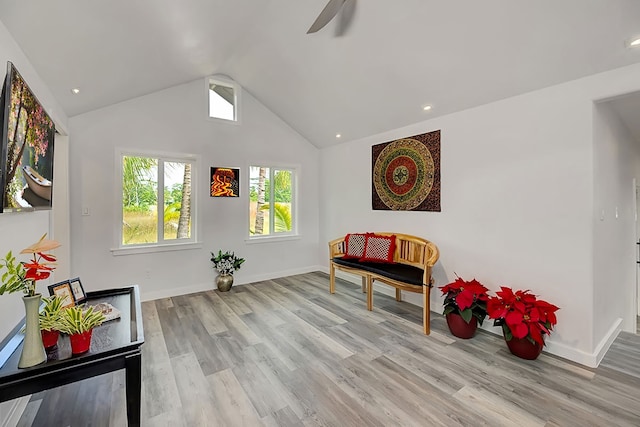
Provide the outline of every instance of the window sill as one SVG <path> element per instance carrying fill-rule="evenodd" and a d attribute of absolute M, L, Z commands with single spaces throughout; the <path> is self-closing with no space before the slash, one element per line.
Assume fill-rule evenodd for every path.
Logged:
<path fill-rule="evenodd" d="M 131 255 L 135 254 L 152 253 L 173 251 L 197 249 L 201 249 L 203 246 L 201 242 L 191 242 L 187 243 L 165 244 L 161 245 L 139 246 L 123 248 L 112 248 L 111 251 L 113 256 Z"/>
<path fill-rule="evenodd" d="M 246 244 L 253 244 L 268 243 L 284 241 L 300 240 L 301 236 L 298 234 L 291 234 L 293 235 L 279 236 L 271 236 L 269 235 L 260 237 L 256 237 L 246 238 L 245 241 Z"/>

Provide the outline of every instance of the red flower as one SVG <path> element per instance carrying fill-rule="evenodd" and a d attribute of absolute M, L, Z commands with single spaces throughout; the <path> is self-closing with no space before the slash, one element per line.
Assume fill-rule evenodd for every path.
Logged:
<path fill-rule="evenodd" d="M 54 270 L 55 267 L 52 261 L 56 261 L 56 258 L 50 254 L 34 253 L 32 261 L 23 263 L 26 270 L 26 274 L 25 278 L 36 281 L 48 278 L 50 276 L 50 272 Z M 43 259 L 45 260 L 44 262 L 40 261 Z"/>
<path fill-rule="evenodd" d="M 26 262 L 20 262 L 16 264 L 16 260 L 11 251 L 6 255 L 4 259 L 0 259 L 0 270 L 5 268 L 8 270 L 2 274 L 0 285 L 0 295 L 6 292 L 11 293 L 19 291 L 23 291 L 26 296 L 35 296 L 36 281 L 48 278 L 55 267 L 56 257 L 48 252 L 60 246 L 58 242 L 46 239 L 46 233 L 37 242 L 22 250 L 20 254 L 32 254 L 32 259 Z"/>
<path fill-rule="evenodd" d="M 489 317 L 497 321 L 493 324 L 506 326 L 507 340 L 510 334 L 517 338 L 528 338 L 544 346 L 543 334 L 549 334 L 557 321 L 555 312 L 560 308 L 543 300 L 539 300 L 528 290 L 519 290 L 514 293 L 510 288 L 501 287 L 501 291 L 497 291 L 495 297 L 491 297 L 487 303 L 487 310 Z"/>
<path fill-rule="evenodd" d="M 488 289 L 475 279 L 469 281 L 465 281 L 458 276 L 455 281 L 439 288 L 445 296 L 444 306 L 445 306 L 444 314 L 453 313 L 460 314 L 468 324 L 472 316 L 475 316 L 481 324 L 486 314 L 486 303 L 488 299 Z"/>
<path fill-rule="evenodd" d="M 26 274 L 25 278 L 34 281 L 45 279 L 49 277 L 51 273 L 55 268 L 56 257 L 52 254 L 44 253 L 60 246 L 58 242 L 46 239 L 46 234 L 41 237 L 39 241 L 32 245 L 24 249 L 19 253 L 24 254 L 29 253 L 33 255 L 32 261 L 23 263 L 26 270 Z"/>

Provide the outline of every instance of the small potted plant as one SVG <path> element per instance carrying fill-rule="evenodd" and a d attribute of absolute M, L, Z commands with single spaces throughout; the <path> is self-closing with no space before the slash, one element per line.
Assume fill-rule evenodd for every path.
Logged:
<path fill-rule="evenodd" d="M 458 276 L 455 281 L 439 288 L 445 296 L 443 313 L 446 317 L 448 326 L 452 334 L 460 338 L 467 339 L 474 336 L 479 322 L 481 326 L 487 314 L 486 306 L 488 298 L 488 289 L 475 279 L 469 281 L 465 281 Z"/>
<path fill-rule="evenodd" d="M 233 273 L 240 268 L 245 259 L 237 257 L 233 252 L 226 251 L 224 254 L 220 249 L 217 255 L 212 252 L 211 262 L 213 263 L 214 268 L 218 271 L 219 275 L 216 280 L 218 289 L 223 292 L 229 291 L 233 284 Z"/>
<path fill-rule="evenodd" d="M 87 352 L 90 348 L 92 334 L 93 328 L 102 324 L 105 319 L 104 314 L 100 311 L 96 310 L 91 306 L 85 308 L 84 306 L 72 306 L 62 310 L 60 322 L 60 331 L 69 335 L 72 350 L 72 354 L 81 354 Z"/>
<path fill-rule="evenodd" d="M 32 258 L 28 261 L 19 262 L 10 250 L 4 258 L 0 259 L 0 295 L 7 293 L 23 292 L 24 296 L 22 298 L 25 308 L 25 334 L 22 351 L 18 365 L 19 368 L 25 368 L 37 365 L 46 361 L 46 357 L 39 326 L 39 316 L 38 312 L 42 295 L 37 292 L 36 284 L 38 280 L 47 279 L 55 268 L 56 257 L 50 251 L 60 246 L 58 242 L 46 239 L 46 233 L 37 242 L 22 250 L 20 254 L 30 254 Z"/>
<path fill-rule="evenodd" d="M 557 322 L 555 312 L 560 308 L 556 306 L 538 298 L 528 290 L 518 290 L 514 292 L 511 288 L 501 286 L 501 291 L 496 291 L 496 296 L 492 296 L 487 303 L 487 309 L 489 317 L 494 320 L 494 326 L 501 326 L 506 343 L 511 353 L 524 359 L 533 360 L 537 358 L 541 352 L 544 345 L 544 335 L 549 335 Z"/>
<path fill-rule="evenodd" d="M 42 299 L 45 303 L 44 307 L 39 314 L 39 322 L 42 339 L 45 349 L 56 347 L 59 336 L 60 323 L 63 299 L 55 294 L 54 296 Z"/>

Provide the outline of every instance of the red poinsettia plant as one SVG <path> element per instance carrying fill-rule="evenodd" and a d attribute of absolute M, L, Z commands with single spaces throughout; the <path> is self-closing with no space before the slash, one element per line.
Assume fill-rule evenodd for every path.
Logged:
<path fill-rule="evenodd" d="M 514 292 L 511 288 L 501 286 L 501 291 L 497 291 L 495 296 L 490 297 L 487 303 L 487 311 L 490 319 L 494 319 L 494 326 L 502 326 L 505 338 L 508 342 L 514 337 L 521 339 L 525 338 L 532 342 L 544 346 L 544 334 L 549 335 L 557 322 L 555 312 L 560 308 L 556 306 L 538 298 L 528 290 L 518 290 Z"/>
<path fill-rule="evenodd" d="M 461 278 L 457 276 L 456 280 L 444 286 L 439 287 L 445 297 L 443 315 L 451 313 L 459 314 L 468 324 L 474 316 L 481 325 L 487 314 L 488 289 L 474 278 L 472 281 L 465 281 Z"/>

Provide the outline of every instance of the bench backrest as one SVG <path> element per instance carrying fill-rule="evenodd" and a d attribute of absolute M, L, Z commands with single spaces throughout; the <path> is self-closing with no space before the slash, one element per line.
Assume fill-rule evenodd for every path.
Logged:
<path fill-rule="evenodd" d="M 376 232 L 377 235 L 389 236 L 396 235 L 396 247 L 394 255 L 394 262 L 410 265 L 420 268 L 431 267 L 436 263 L 439 257 L 439 252 L 437 246 L 425 239 L 415 236 L 397 233 L 383 232 Z"/>
<path fill-rule="evenodd" d="M 439 251 L 436 245 L 425 239 L 418 237 L 399 233 L 383 232 L 375 232 L 375 234 L 385 236 L 396 235 L 396 248 L 394 254 L 394 262 L 410 265 L 423 269 L 429 268 L 433 267 L 439 258 Z M 329 242 L 330 255 L 330 259 L 339 256 L 344 255 L 346 249 L 345 244 L 345 236 Z"/>

